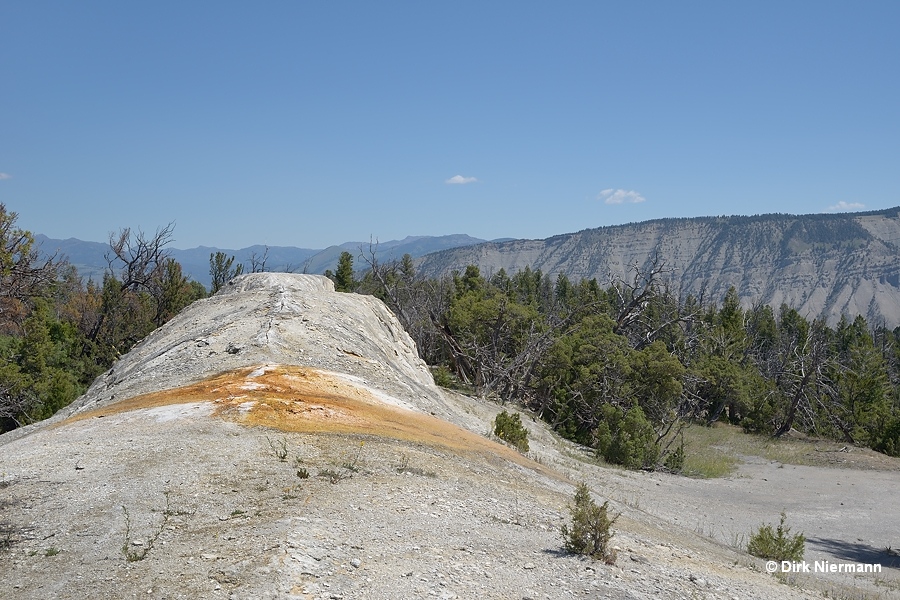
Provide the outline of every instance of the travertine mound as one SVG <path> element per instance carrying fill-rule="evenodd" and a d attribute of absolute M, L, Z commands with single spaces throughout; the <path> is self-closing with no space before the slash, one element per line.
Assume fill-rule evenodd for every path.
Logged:
<path fill-rule="evenodd" d="M 257 273 L 238 276 L 214 296 L 194 303 L 139 344 L 93 384 L 84 397 L 74 404 L 67 413 L 99 408 L 138 395 L 187 385 L 216 374 L 256 364 L 301 365 L 344 374 L 355 378 L 361 383 L 427 412 L 441 412 L 439 397 L 427 367 L 417 354 L 415 344 L 385 305 L 375 297 L 335 292 L 333 282 L 323 276 L 279 273 Z"/>

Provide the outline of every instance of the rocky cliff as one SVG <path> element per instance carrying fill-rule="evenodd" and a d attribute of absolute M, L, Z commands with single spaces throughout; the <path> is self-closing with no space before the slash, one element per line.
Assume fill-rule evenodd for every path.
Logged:
<path fill-rule="evenodd" d="M 419 272 L 429 276 L 441 276 L 475 263 L 485 273 L 493 273 L 502 268 L 511 274 L 528 266 L 553 276 L 562 273 L 574 279 L 595 278 L 601 283 L 628 276 L 632 265 L 645 266 L 656 253 L 674 270 L 670 280 L 671 290 L 683 295 L 692 294 L 719 303 L 731 285 L 735 287 L 745 307 L 760 303 L 770 305 L 777 311 L 783 302 L 797 309 L 807 318 L 824 317 L 833 324 L 843 315 L 862 315 L 873 325 L 900 326 L 900 208 L 868 213 L 667 219 L 592 229 L 541 240 L 520 240 L 454 249 L 428 255 L 419 262 Z"/>

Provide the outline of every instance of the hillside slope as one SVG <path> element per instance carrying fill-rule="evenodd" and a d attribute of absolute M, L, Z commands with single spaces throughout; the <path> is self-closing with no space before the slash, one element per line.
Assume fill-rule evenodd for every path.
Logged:
<path fill-rule="evenodd" d="M 632 265 L 646 266 L 656 253 L 675 271 L 669 280 L 674 293 L 721 301 L 729 287 L 734 285 L 745 307 L 759 303 L 771 305 L 776 311 L 783 302 L 795 308 L 808 318 L 823 316 L 834 324 L 843 313 L 852 317 L 860 313 L 873 325 L 900 326 L 900 208 L 868 213 L 669 219 L 591 229 L 541 240 L 521 240 L 459 248 L 428 255 L 418 265 L 421 274 L 434 277 L 464 270 L 468 264 L 478 265 L 485 274 L 495 273 L 502 268 L 511 273 L 530 267 L 556 277 L 560 272 L 573 279 L 595 278 L 603 284 L 614 278 L 629 278 Z"/>
<path fill-rule="evenodd" d="M 762 572 L 761 562 L 695 533 L 695 517 L 720 524 L 715 483 L 607 469 L 584 459 L 579 449 L 526 418 L 533 446 L 528 458 L 484 436 L 499 407 L 437 389 L 411 342 L 388 310 L 376 298 L 334 293 L 331 281 L 311 275 L 255 274 L 237 278 L 217 296 L 194 304 L 127 354 L 76 403 L 47 422 L 0 436 L 0 514 L 6 541 L 0 551 L 0 579 L 14 598 L 448 598 L 814 598 L 819 594 L 791 587 Z M 616 525 L 617 564 L 610 566 L 563 553 L 559 533 L 575 481 L 588 480 L 598 501 L 608 498 L 623 515 Z M 836 541 L 896 534 L 900 508 L 881 506 L 878 532 L 830 523 L 828 532 Z M 736 511 L 739 531 L 778 511 L 770 502 Z M 759 472 L 752 479 L 731 481 L 723 491 L 744 498 L 746 486 L 759 487 Z M 856 581 L 846 578 L 825 581 L 833 589 L 856 588 Z M 826 548 L 810 554 L 839 560 L 839 550 Z M 897 485 L 897 473 L 886 472 L 877 485 Z M 809 526 L 823 519 L 818 508 L 810 505 Z M 875 589 L 877 581 L 866 580 L 862 589 Z"/>

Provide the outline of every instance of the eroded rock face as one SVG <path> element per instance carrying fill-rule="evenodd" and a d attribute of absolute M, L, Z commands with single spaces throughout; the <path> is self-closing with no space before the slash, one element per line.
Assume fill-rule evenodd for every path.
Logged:
<path fill-rule="evenodd" d="M 222 372 L 257 364 L 301 365 L 346 374 L 366 385 L 428 412 L 439 411 L 433 380 L 426 365 L 418 356 L 414 343 L 387 307 L 375 297 L 335 292 L 333 282 L 323 276 L 279 273 L 257 273 L 238 276 L 214 296 L 194 303 L 172 320 L 155 331 L 116 363 L 112 369 L 97 379 L 85 395 L 66 411 L 66 415 L 88 409 L 94 409 L 138 395 L 183 386 Z"/>
<path fill-rule="evenodd" d="M 416 272 L 426 276 L 441 276 L 477 264 L 483 273 L 495 273 L 501 268 L 511 275 L 529 266 L 555 278 L 560 273 L 574 280 L 595 278 L 603 285 L 609 280 L 631 280 L 634 264 L 645 268 L 657 253 L 673 271 L 667 276 L 670 290 L 683 298 L 689 294 L 719 302 L 733 285 L 745 308 L 767 303 L 777 312 L 784 302 L 808 318 L 821 317 L 834 325 L 843 316 L 863 315 L 871 325 L 883 324 L 890 329 L 900 324 L 900 269 L 897 258 L 900 247 L 900 210 L 896 208 L 870 213 L 814 215 L 762 215 L 751 217 L 710 217 L 659 220 L 590 229 L 541 240 L 520 240 L 463 247 L 433 253 L 420 259 Z"/>

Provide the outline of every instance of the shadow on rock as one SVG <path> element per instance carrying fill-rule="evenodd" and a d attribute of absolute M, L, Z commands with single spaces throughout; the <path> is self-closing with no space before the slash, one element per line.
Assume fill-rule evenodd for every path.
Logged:
<path fill-rule="evenodd" d="M 889 548 L 877 548 L 864 544 L 826 538 L 807 538 L 807 544 L 840 559 L 852 562 L 868 564 L 881 564 L 883 568 L 891 568 L 900 569 L 900 551 Z"/>

